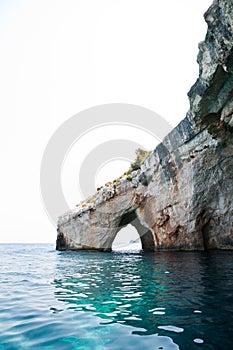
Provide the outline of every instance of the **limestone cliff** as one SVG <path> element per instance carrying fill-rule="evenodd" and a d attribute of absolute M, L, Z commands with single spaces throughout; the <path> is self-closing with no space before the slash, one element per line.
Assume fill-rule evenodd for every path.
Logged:
<path fill-rule="evenodd" d="M 117 233 L 121 228 L 130 223 L 136 227 L 141 238 L 143 248 L 150 250 L 193 250 L 216 249 L 233 249 L 233 149 L 232 142 L 233 118 L 233 2 L 228 0 L 216 0 L 205 14 L 205 19 L 208 25 L 208 29 L 205 41 L 199 44 L 198 62 L 200 67 L 199 78 L 189 92 L 190 108 L 184 120 L 158 145 L 154 151 L 137 170 L 100 189 L 95 195 L 72 211 L 60 217 L 58 223 L 57 249 L 61 250 L 65 249 L 80 250 L 84 249 L 111 250 L 112 243 Z"/>

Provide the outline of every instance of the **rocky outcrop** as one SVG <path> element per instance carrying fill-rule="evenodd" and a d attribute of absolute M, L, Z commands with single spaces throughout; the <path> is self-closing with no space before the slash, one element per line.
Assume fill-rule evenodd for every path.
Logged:
<path fill-rule="evenodd" d="M 129 223 L 135 226 L 140 236 L 143 248 L 147 250 L 193 250 L 216 249 L 233 249 L 233 148 L 232 143 L 233 121 L 233 8 L 232 1 L 224 0 L 216 0 L 206 13 L 205 18 L 208 25 L 208 29 L 205 41 L 199 44 L 198 62 L 200 67 L 199 78 L 189 92 L 190 108 L 185 118 L 156 148 L 144 162 L 139 169 L 127 174 L 98 190 L 96 194 L 81 204 L 72 211 L 60 217 L 58 223 L 57 250 L 69 249 L 75 250 L 94 249 L 106 251 L 110 250 L 114 239 L 119 230 Z"/>

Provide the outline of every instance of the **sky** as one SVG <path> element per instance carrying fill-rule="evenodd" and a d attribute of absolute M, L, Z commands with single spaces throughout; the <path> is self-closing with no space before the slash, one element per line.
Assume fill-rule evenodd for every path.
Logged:
<path fill-rule="evenodd" d="M 199 41 L 204 40 L 207 27 L 202 16 L 212 2 L 208 0 L 79 0 L 0 0 L 0 90 L 1 102 L 0 106 L 1 124 L 0 134 L 1 164 L 1 179 L 0 183 L 1 203 L 0 242 L 56 242 L 56 228 L 47 215 L 42 199 L 40 187 L 40 172 L 41 162 L 46 146 L 56 130 L 71 117 L 84 110 L 99 105 L 113 103 L 135 104 L 149 109 L 159 114 L 173 126 L 183 119 L 189 107 L 187 92 L 198 77 L 198 66 L 196 62 Z M 122 138 L 138 141 L 146 148 L 154 149 L 156 141 L 142 130 L 121 126 L 104 126 L 87 133 L 71 147 L 64 162 L 61 176 L 64 195 L 71 208 L 81 199 L 77 189 L 78 183 L 77 176 L 80 166 L 80 158 L 84 159 L 88 152 L 102 142 Z M 95 180 L 96 186 L 122 172 L 128 164 L 128 160 L 118 159 L 109 164 L 100 164 Z"/>

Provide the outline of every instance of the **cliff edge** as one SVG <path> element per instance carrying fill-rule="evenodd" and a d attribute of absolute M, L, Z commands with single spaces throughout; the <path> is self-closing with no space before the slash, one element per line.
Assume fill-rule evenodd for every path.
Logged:
<path fill-rule="evenodd" d="M 95 195 L 79 205 L 73 210 L 58 218 L 58 232 L 56 246 L 57 250 L 94 250 L 109 251 L 116 236 L 120 229 L 130 223 L 135 226 L 140 236 L 143 249 L 152 251 L 161 250 L 194 250 L 217 249 L 233 249 L 233 147 L 232 143 L 233 117 L 233 2 L 228 0 L 215 0 L 204 16 L 208 25 L 208 29 L 205 41 L 199 44 L 198 62 L 199 66 L 199 77 L 188 93 L 190 101 L 190 109 L 185 117 L 177 127 L 172 130 L 148 157 L 139 168 L 102 187 Z"/>

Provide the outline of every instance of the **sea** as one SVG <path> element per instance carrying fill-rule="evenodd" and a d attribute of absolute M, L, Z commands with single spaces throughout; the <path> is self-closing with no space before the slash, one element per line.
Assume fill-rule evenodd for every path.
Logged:
<path fill-rule="evenodd" d="M 134 246 L 129 246 L 124 249 L 106 253 L 102 252 L 57 252 L 53 244 L 0 244 L 0 350 L 39 350 L 43 349 L 54 350 L 143 350 L 208 349 L 227 350 L 233 349 L 233 252 L 227 251 L 192 252 L 162 252 L 146 253 Z"/>

